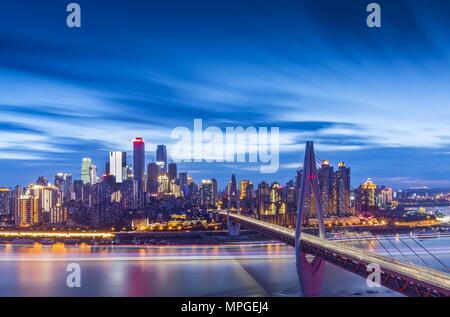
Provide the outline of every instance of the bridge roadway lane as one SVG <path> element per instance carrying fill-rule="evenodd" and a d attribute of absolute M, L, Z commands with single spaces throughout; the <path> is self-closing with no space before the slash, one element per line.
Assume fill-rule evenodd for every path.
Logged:
<path fill-rule="evenodd" d="M 341 242 L 332 241 L 319 238 L 310 234 L 302 233 L 301 237 L 301 241 L 313 246 L 335 253 L 341 254 L 366 264 L 373 263 L 379 264 L 382 269 L 386 269 L 403 275 L 426 284 L 433 285 L 446 290 L 450 293 L 450 274 L 445 273 L 434 269 L 418 266 L 416 266 L 383 256 L 361 249 L 347 245 Z M 230 213 L 231 219 L 245 226 L 246 222 L 250 226 L 254 226 L 260 228 L 284 237 L 286 241 L 292 242 L 291 245 L 295 244 L 295 230 L 261 221 L 256 219 L 241 215 Z M 223 216 L 227 216 L 227 212 L 222 211 L 218 212 Z"/>

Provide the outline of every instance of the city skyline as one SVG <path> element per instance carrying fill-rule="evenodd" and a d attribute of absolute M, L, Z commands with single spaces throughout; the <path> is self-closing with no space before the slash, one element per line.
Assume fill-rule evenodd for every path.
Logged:
<path fill-rule="evenodd" d="M 129 141 L 138 134 L 146 139 L 148 148 L 155 149 L 158 144 L 166 144 L 170 154 L 170 131 L 179 126 L 191 126 L 193 118 L 202 118 L 206 124 L 223 128 L 229 126 L 280 126 L 280 171 L 270 176 L 256 173 L 253 164 L 179 164 L 179 168 L 208 179 L 214 175 L 221 183 L 233 172 L 257 182 L 267 179 L 288 180 L 303 155 L 303 145 L 306 140 L 313 139 L 320 157 L 334 162 L 343 161 L 354 168 L 353 187 L 369 176 L 378 183 L 401 188 L 424 186 L 439 188 L 450 187 L 449 99 L 448 85 L 450 58 L 449 34 L 445 32 L 450 22 L 448 2 L 434 1 L 430 7 L 418 1 L 380 1 L 383 11 L 383 27 L 375 30 L 366 27 L 366 4 L 361 1 L 338 3 L 323 1 L 287 1 L 275 11 L 271 10 L 272 1 L 211 3 L 199 0 L 188 3 L 179 1 L 147 2 L 124 9 L 125 3 L 108 3 L 108 15 L 99 15 L 103 2 L 80 1 L 83 11 L 83 27 L 76 31 L 58 25 L 65 22 L 66 11 L 50 1 L 37 4 L 22 0 L 3 4 L 0 39 L 8 49 L 0 52 L 0 185 L 24 184 L 41 175 L 51 175 L 60 171 L 78 171 L 78 162 L 84 157 L 91 157 L 101 171 L 109 151 L 125 151 L 132 159 Z M 123 24 L 117 33 L 110 30 L 119 21 Z M 146 152 L 146 161 L 150 161 L 151 152 Z"/>
<path fill-rule="evenodd" d="M 232 175 L 236 175 L 239 180 L 249 180 L 257 184 L 264 182 L 270 183 L 274 182 L 278 183 L 283 187 L 289 182 L 295 180 L 297 169 L 292 165 L 291 177 L 287 179 L 279 179 L 270 174 L 262 174 L 264 177 L 256 177 L 252 178 L 251 175 L 259 175 L 257 170 L 253 171 L 252 174 L 244 173 L 245 177 L 239 175 L 239 168 L 232 170 L 230 174 L 224 176 L 219 178 L 210 172 L 206 177 L 197 170 L 191 171 L 187 169 L 180 168 L 180 166 L 189 166 L 192 164 L 212 164 L 207 162 L 197 163 L 193 163 L 175 162 L 169 159 L 165 170 L 157 164 L 161 162 L 157 159 L 158 148 L 159 150 L 162 146 L 165 150 L 165 145 L 161 144 L 157 145 L 154 151 L 146 151 L 145 148 L 146 139 L 141 137 L 135 137 L 132 141 L 133 147 L 136 143 L 144 144 L 144 158 L 141 169 L 143 174 L 148 178 L 148 165 L 155 164 L 157 174 L 170 174 L 169 166 L 174 163 L 179 173 L 186 173 L 193 178 L 199 186 L 203 180 L 217 179 L 220 191 L 224 190 L 229 183 L 229 179 Z M 50 175 L 36 174 L 37 176 L 24 183 L 18 183 L 11 180 L 9 183 L 1 183 L 0 187 L 7 188 L 13 188 L 16 186 L 26 186 L 32 184 L 38 184 L 40 179 L 43 178 L 51 180 L 61 174 L 67 174 L 72 176 L 74 180 L 80 180 L 85 184 L 92 182 L 92 176 L 90 175 L 93 167 L 95 170 L 95 177 L 101 178 L 107 175 L 116 176 L 111 167 L 111 162 L 116 160 L 118 155 L 122 169 L 121 178 L 115 182 L 120 183 L 126 178 L 127 168 L 130 166 L 134 176 L 134 166 L 136 163 L 134 160 L 133 150 L 128 152 L 119 150 L 115 151 L 111 151 L 104 152 L 110 154 L 104 159 L 96 162 L 88 155 L 82 158 L 77 171 L 59 170 Z M 388 184 L 378 182 L 377 179 L 369 175 L 358 180 L 354 180 L 352 175 L 350 186 L 355 189 L 368 180 L 373 180 L 379 185 L 387 186 L 397 190 L 402 190 L 420 188 L 441 189 L 449 189 L 446 187 L 437 187 L 419 186 L 399 187 Z M 333 162 L 325 158 L 322 163 L 338 170 L 340 164 L 349 165 L 341 160 Z M 300 161 L 296 166 L 301 167 Z M 243 163 L 234 163 L 238 166 Z M 255 180 L 262 179 L 259 181 Z M 36 179 L 36 181 L 31 180 Z"/>

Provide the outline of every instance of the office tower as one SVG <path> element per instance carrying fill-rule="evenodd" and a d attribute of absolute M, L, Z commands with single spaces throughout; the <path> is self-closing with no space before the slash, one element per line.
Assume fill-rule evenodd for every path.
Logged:
<path fill-rule="evenodd" d="M 214 206 L 215 204 L 213 186 L 213 182 L 210 180 L 202 180 L 202 182 L 200 186 L 200 204 L 202 208 L 210 208 Z"/>
<path fill-rule="evenodd" d="M 214 205 L 216 205 L 216 203 L 218 200 L 218 183 L 216 179 L 214 178 L 211 179 L 213 186 L 213 193 L 214 201 Z"/>
<path fill-rule="evenodd" d="M 334 172 L 333 167 L 328 160 L 323 160 L 321 166 L 318 171 L 319 187 L 319 193 L 323 209 L 326 215 L 334 215 L 334 197 L 333 190 Z"/>
<path fill-rule="evenodd" d="M 39 176 L 36 183 L 38 185 L 44 186 L 48 186 L 48 182 L 47 178 L 43 176 Z"/>
<path fill-rule="evenodd" d="M 58 188 L 62 194 L 62 200 L 66 201 L 70 201 L 72 197 L 71 197 L 73 190 L 72 175 L 67 173 L 57 173 L 55 176 L 54 184 L 56 188 Z"/>
<path fill-rule="evenodd" d="M 169 180 L 173 180 L 177 178 L 177 165 L 174 163 L 170 163 L 168 167 L 168 172 Z"/>
<path fill-rule="evenodd" d="M 0 216 L 2 216 L 11 215 L 12 211 L 12 193 L 10 189 L 8 188 L 0 188 Z"/>
<path fill-rule="evenodd" d="M 338 169 L 335 173 L 334 186 L 334 205 L 335 215 L 342 216 L 351 212 L 350 199 L 351 192 L 350 183 L 350 168 L 343 162 L 338 162 Z"/>
<path fill-rule="evenodd" d="M 356 203 L 356 209 L 359 211 L 363 212 L 376 210 L 376 195 L 377 185 L 373 183 L 371 179 L 369 177 L 364 183 L 359 186 L 357 194 Z"/>
<path fill-rule="evenodd" d="M 149 163 L 147 167 L 147 192 L 150 194 L 157 194 L 158 192 L 158 167 L 156 163 Z"/>
<path fill-rule="evenodd" d="M 168 193 L 170 192 L 169 179 L 167 175 L 164 174 L 157 177 L 159 178 L 157 179 L 158 183 L 158 194 L 163 194 Z"/>
<path fill-rule="evenodd" d="M 269 186 L 266 182 L 262 182 L 258 184 L 257 193 L 257 213 L 260 215 L 264 215 L 268 214 L 270 206 L 270 190 Z"/>
<path fill-rule="evenodd" d="M 143 185 L 145 166 L 145 143 L 143 139 L 137 136 L 133 141 L 133 174 L 134 178 L 138 183 L 138 190 L 140 197 L 143 190 Z"/>
<path fill-rule="evenodd" d="M 156 162 L 159 168 L 159 175 L 164 174 L 166 174 L 168 171 L 167 158 L 167 150 L 165 145 L 159 145 L 157 146 L 156 155 Z"/>
<path fill-rule="evenodd" d="M 29 227 L 35 225 L 39 223 L 39 213 L 38 215 L 39 204 L 38 197 L 31 195 L 21 195 L 19 199 L 18 210 L 18 219 L 17 219 L 19 227 Z"/>
<path fill-rule="evenodd" d="M 89 183 L 90 185 L 94 185 L 97 184 L 98 181 L 97 166 L 92 164 L 89 169 Z"/>
<path fill-rule="evenodd" d="M 83 158 L 82 160 L 81 175 L 81 179 L 83 182 L 83 184 L 90 184 L 90 171 L 92 163 L 92 160 L 89 158 Z"/>
<path fill-rule="evenodd" d="M 80 180 L 75 180 L 73 184 L 75 197 L 75 201 L 80 202 L 84 201 L 83 200 L 84 193 L 83 192 L 83 182 Z"/>
<path fill-rule="evenodd" d="M 126 169 L 127 163 L 126 152 L 116 151 L 114 152 L 109 152 L 109 173 L 107 173 L 107 174 L 115 176 L 117 184 L 118 183 L 122 183 L 126 178 Z"/>

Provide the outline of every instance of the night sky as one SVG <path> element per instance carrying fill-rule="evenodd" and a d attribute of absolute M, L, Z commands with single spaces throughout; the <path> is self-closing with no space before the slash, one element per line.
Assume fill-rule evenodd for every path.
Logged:
<path fill-rule="evenodd" d="M 179 126 L 192 128 L 194 118 L 203 119 L 205 127 L 252 126 L 279 127 L 281 132 L 281 165 L 277 174 L 260 174 L 256 164 L 208 163 L 182 163 L 178 171 L 188 171 L 198 183 L 203 178 L 217 177 L 221 189 L 234 171 L 239 179 L 286 183 L 302 160 L 305 140 L 314 140 L 319 159 L 329 159 L 335 165 L 342 160 L 351 167 L 353 187 L 370 177 L 378 184 L 404 188 L 412 186 L 450 187 L 450 1 L 406 0 L 379 1 L 382 11 L 382 27 L 374 30 L 366 26 L 366 5 L 372 1 L 214 0 L 107 1 L 103 0 L 79 0 L 82 10 L 82 29 L 69 29 L 66 25 L 66 5 L 71 1 L 53 0 L 13 0 L 0 3 L 0 186 L 26 185 L 42 175 L 52 180 L 56 172 L 69 172 L 79 179 L 82 157 L 90 156 L 102 172 L 110 150 L 126 150 L 132 163 L 132 139 L 139 135 L 146 140 L 147 162 L 154 160 L 156 144 L 167 144 L 169 151 L 174 141 L 169 137 L 172 129 Z"/>

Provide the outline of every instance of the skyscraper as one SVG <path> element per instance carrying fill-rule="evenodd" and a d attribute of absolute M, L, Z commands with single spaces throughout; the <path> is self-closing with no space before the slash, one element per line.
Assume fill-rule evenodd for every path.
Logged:
<path fill-rule="evenodd" d="M 377 185 L 373 183 L 371 179 L 369 177 L 364 183 L 359 186 L 357 194 L 356 209 L 361 212 L 370 211 L 376 210 L 377 206 L 376 205 L 376 195 Z"/>
<path fill-rule="evenodd" d="M 91 164 L 89 171 L 89 183 L 90 185 L 94 185 L 97 184 L 98 178 L 97 169 L 96 165 Z"/>
<path fill-rule="evenodd" d="M 114 152 L 110 152 L 109 155 L 109 174 L 114 176 L 116 177 L 116 181 L 117 183 L 121 183 L 127 178 L 126 171 L 127 161 L 126 156 L 126 152 L 116 151 Z"/>
<path fill-rule="evenodd" d="M 340 216 L 347 214 L 351 212 L 350 203 L 350 196 L 351 192 L 350 185 L 350 168 L 343 162 L 338 162 L 338 169 L 335 173 L 334 186 L 334 205 L 335 213 Z"/>
<path fill-rule="evenodd" d="M 144 140 L 140 137 L 136 137 L 133 141 L 133 169 L 134 179 L 137 181 L 138 185 L 138 190 L 140 197 L 143 189 L 143 183 L 145 167 L 145 144 Z"/>
<path fill-rule="evenodd" d="M 214 206 L 215 204 L 214 196 L 213 183 L 211 180 L 203 180 L 201 185 L 200 186 L 200 201 L 201 207 L 206 208 L 210 208 Z"/>
<path fill-rule="evenodd" d="M 265 215 L 269 212 L 270 202 L 270 190 L 269 185 L 265 182 L 263 182 L 258 185 L 257 192 L 257 211 L 259 215 Z"/>
<path fill-rule="evenodd" d="M 157 183 L 158 181 L 158 194 L 165 194 L 170 192 L 170 183 L 168 178 L 167 175 L 163 174 L 163 175 L 158 176 Z"/>
<path fill-rule="evenodd" d="M 213 191 L 214 203 L 215 205 L 218 199 L 218 183 L 216 179 L 214 178 L 211 179 L 213 186 Z"/>
<path fill-rule="evenodd" d="M 322 205 L 324 212 L 328 215 L 332 215 L 334 212 L 334 201 L 333 188 L 334 172 L 333 167 L 328 160 L 323 160 L 320 168 L 318 171 L 320 197 Z"/>
<path fill-rule="evenodd" d="M 164 174 L 166 174 L 168 170 L 167 159 L 167 150 L 165 145 L 159 145 L 157 146 L 156 155 L 156 162 L 159 168 L 159 175 Z"/>
<path fill-rule="evenodd" d="M 10 215 L 12 210 L 12 193 L 10 189 L 8 188 L 0 188 L 0 216 L 3 215 Z"/>
<path fill-rule="evenodd" d="M 72 175 L 67 173 L 57 173 L 55 176 L 54 184 L 56 188 L 58 188 L 63 195 L 62 199 L 66 201 L 70 201 L 71 199 L 71 194 L 73 191 Z"/>
<path fill-rule="evenodd" d="M 21 195 L 19 199 L 18 222 L 19 227 L 29 227 L 34 225 L 39 222 L 39 216 L 38 212 L 39 208 L 39 202 L 38 197 L 31 195 Z"/>
<path fill-rule="evenodd" d="M 149 194 L 157 194 L 158 192 L 158 167 L 156 163 L 149 163 L 147 167 L 147 190 Z"/>
<path fill-rule="evenodd" d="M 83 184 L 89 184 L 90 182 L 90 170 L 92 163 L 92 162 L 91 158 L 84 158 L 82 159 L 81 174 L 81 179 L 83 182 Z"/>
<path fill-rule="evenodd" d="M 174 163 L 170 163 L 168 167 L 168 172 L 169 180 L 171 181 L 177 178 L 177 165 Z"/>

